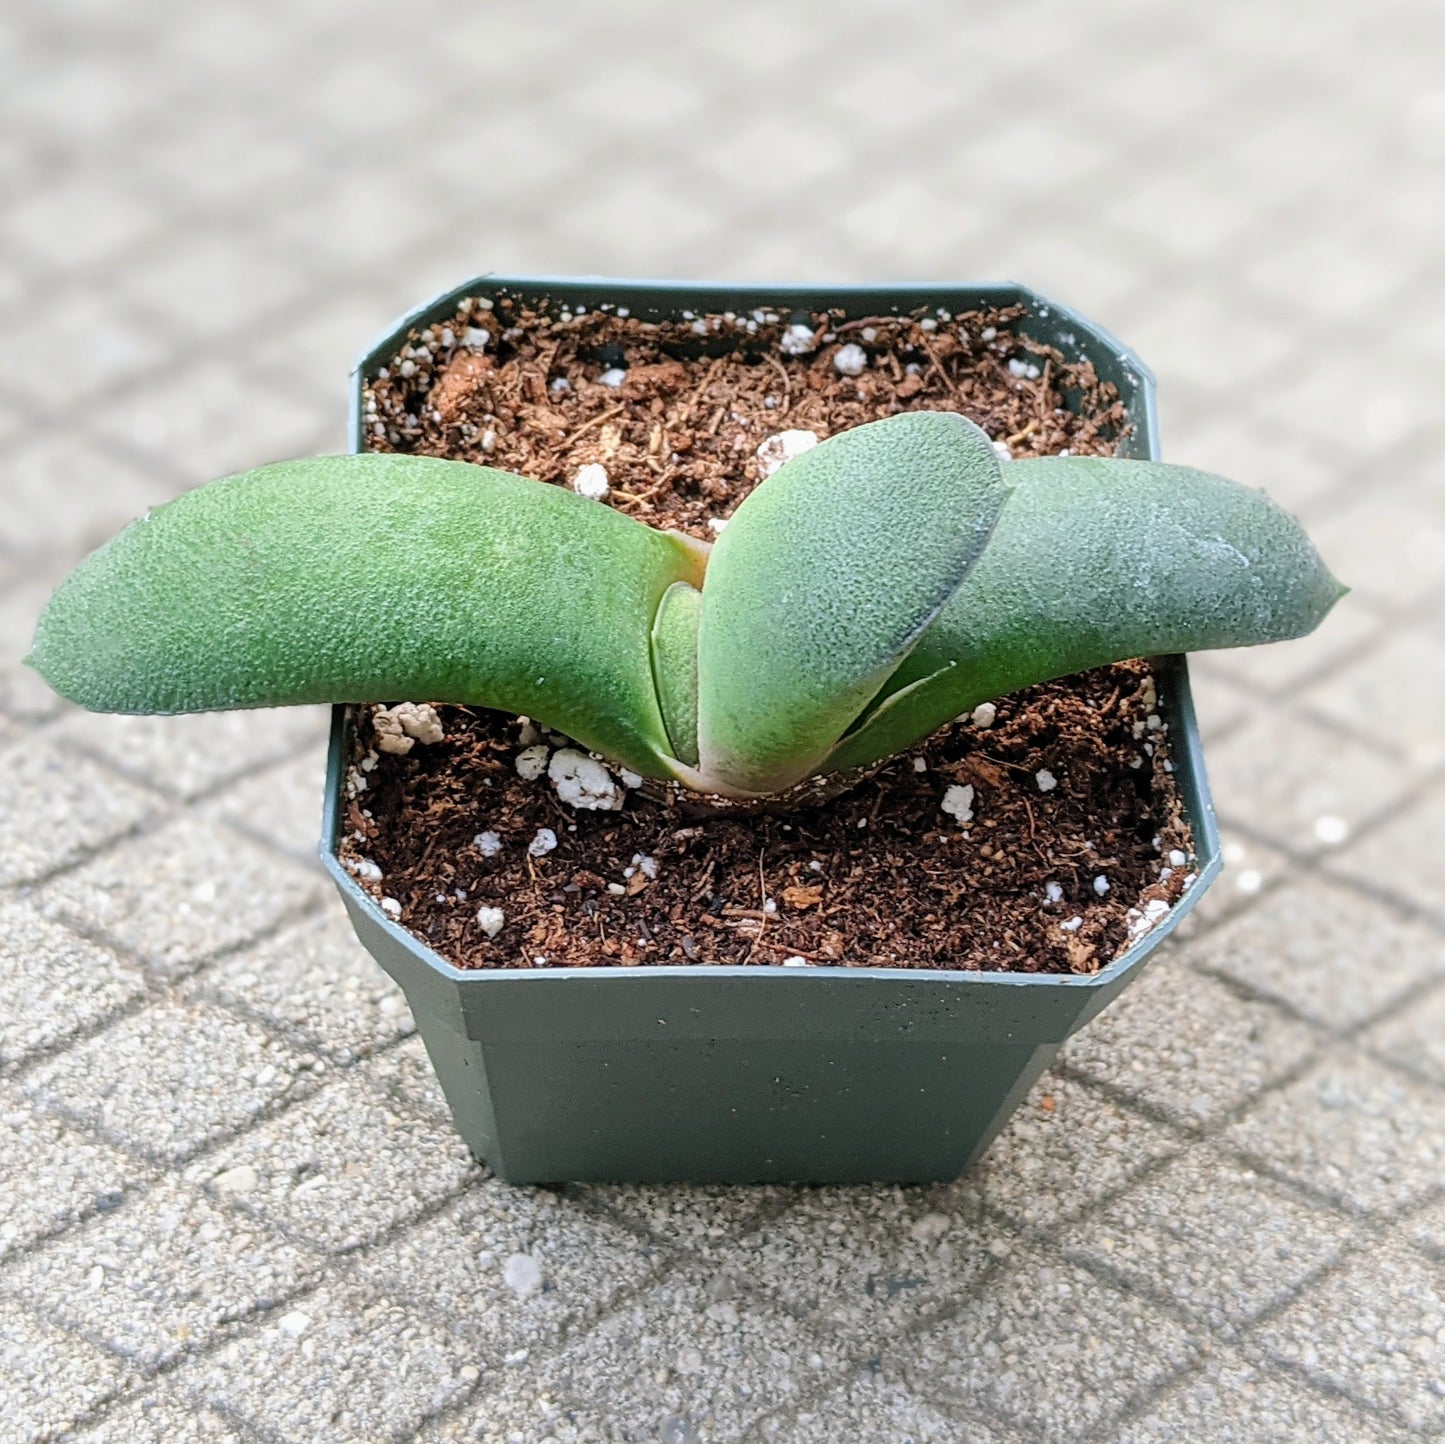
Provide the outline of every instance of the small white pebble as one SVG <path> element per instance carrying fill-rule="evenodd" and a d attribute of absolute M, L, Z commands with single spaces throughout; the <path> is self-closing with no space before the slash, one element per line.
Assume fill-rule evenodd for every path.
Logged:
<path fill-rule="evenodd" d="M 390 917 L 394 919 L 399 918 L 402 912 L 402 906 L 398 900 L 390 896 L 381 898 L 380 905 L 383 911 Z"/>
<path fill-rule="evenodd" d="M 556 849 L 558 844 L 556 834 L 552 829 L 543 827 L 538 829 L 535 835 L 528 845 L 528 853 L 534 857 L 541 857 Z"/>
<path fill-rule="evenodd" d="M 567 377 L 556 377 L 549 382 L 548 391 L 554 396 L 560 396 L 569 393 L 572 389 L 570 381 Z"/>
<path fill-rule="evenodd" d="M 810 326 L 802 323 L 792 323 L 784 331 L 779 341 L 779 349 L 786 355 L 798 356 L 808 354 L 815 349 L 814 329 Z"/>
<path fill-rule="evenodd" d="M 932 332 L 936 330 L 938 325 L 937 320 L 931 317 L 924 317 L 919 322 L 920 329 L 925 332 Z"/>
<path fill-rule="evenodd" d="M 1187 864 L 1188 858 L 1186 853 L 1179 849 L 1171 849 L 1168 855 L 1168 861 L 1171 866 L 1175 868 L 1182 868 Z"/>
<path fill-rule="evenodd" d="M 1142 911 L 1131 909 L 1127 916 L 1128 931 L 1131 938 L 1137 938 L 1150 931 L 1170 911 L 1170 905 L 1162 899 L 1151 899 Z"/>
<path fill-rule="evenodd" d="M 1013 455 L 1008 445 L 1003 440 L 994 440 L 991 444 L 998 458 L 1002 461 L 1012 461 Z"/>
<path fill-rule="evenodd" d="M 1062 901 L 1064 896 L 1062 887 L 1057 881 L 1051 881 L 1046 884 L 1045 893 L 1047 903 L 1056 904 Z"/>
<path fill-rule="evenodd" d="M 996 339 L 998 333 L 996 327 L 988 326 L 983 329 L 980 333 L 980 339 L 984 342 L 990 342 Z"/>
<path fill-rule="evenodd" d="M 940 805 L 943 811 L 956 818 L 961 826 L 973 819 L 973 804 L 975 793 L 974 786 L 954 784 L 946 790 Z"/>
<path fill-rule="evenodd" d="M 1060 930 L 1067 933 L 1077 932 L 1081 928 L 1083 921 L 1082 916 L 1075 916 L 1059 924 Z"/>
<path fill-rule="evenodd" d="M 1249 868 L 1240 872 L 1235 879 L 1235 885 L 1238 891 L 1250 895 L 1256 894 L 1261 890 L 1264 880 L 1261 872 L 1257 869 Z"/>
<path fill-rule="evenodd" d="M 635 853 L 632 859 L 633 867 L 644 876 L 651 880 L 655 880 L 658 875 L 658 864 L 656 858 L 650 855 Z"/>
<path fill-rule="evenodd" d="M 809 869 L 816 872 L 822 872 L 824 869 L 824 865 L 820 860 L 814 859 L 808 863 Z"/>
<path fill-rule="evenodd" d="M 707 522 L 708 528 L 716 534 L 720 534 L 724 531 L 728 524 L 728 519 L 722 518 L 709 518 Z"/>
<path fill-rule="evenodd" d="M 913 768 L 915 772 L 922 773 L 928 771 L 928 765 L 926 759 L 920 756 L 915 756 L 912 760 Z"/>
<path fill-rule="evenodd" d="M 626 892 L 626 888 L 624 884 L 612 882 L 607 885 L 607 889 L 609 893 L 615 896 L 623 896 Z"/>
<path fill-rule="evenodd" d="M 997 714 L 996 704 L 987 700 L 974 708 L 971 715 L 972 724 L 979 728 L 986 729 L 992 726 L 996 720 Z"/>
<path fill-rule="evenodd" d="M 1145 720 L 1147 730 L 1152 731 L 1157 731 L 1164 727 L 1163 719 L 1159 714 L 1151 712 Z"/>
<path fill-rule="evenodd" d="M 613 389 L 619 388 L 624 382 L 627 374 L 624 368 L 613 367 L 602 372 L 598 379 L 599 383 Z"/>
<path fill-rule="evenodd" d="M 491 331 L 481 327 L 467 327 L 463 333 L 463 344 L 471 349 L 478 350 L 484 349 L 491 339 Z"/>
<path fill-rule="evenodd" d="M 840 374 L 847 376 L 858 376 L 868 368 L 868 358 L 866 352 L 855 343 L 848 343 L 841 347 L 833 356 L 833 365 Z"/>
<path fill-rule="evenodd" d="M 1010 374 L 1016 378 L 1023 379 L 1038 379 L 1041 374 L 1040 368 L 1035 364 L 1019 358 L 1012 358 L 1007 363 Z"/>
<path fill-rule="evenodd" d="M 586 498 L 599 501 L 604 499 L 610 494 L 610 484 L 608 474 L 605 467 L 598 463 L 588 463 L 580 467 L 572 483 L 572 488 L 577 494 Z"/>
<path fill-rule="evenodd" d="M 1328 845 L 1336 845 L 1343 842 L 1349 834 L 1349 827 L 1345 819 L 1332 815 L 1323 815 L 1316 819 L 1313 830 L 1315 836 L 1319 841 Z"/>
<path fill-rule="evenodd" d="M 404 756 L 411 751 L 414 743 L 430 744 L 443 740 L 444 734 L 438 713 L 430 704 L 403 702 L 391 708 L 380 706 L 373 708 L 372 719 L 378 750 Z"/>
<path fill-rule="evenodd" d="M 293 1311 L 284 1315 L 278 1320 L 277 1328 L 288 1335 L 294 1337 L 298 1337 L 308 1329 L 311 1323 L 311 1318 L 302 1311 Z"/>
<path fill-rule="evenodd" d="M 483 906 L 478 909 L 476 917 L 478 924 L 486 935 L 491 938 L 495 938 L 502 929 L 505 923 L 505 914 L 503 908 L 492 906 Z"/>
<path fill-rule="evenodd" d="M 496 856 L 502 851 L 502 840 L 498 832 L 487 830 L 476 835 L 473 840 L 473 844 L 477 851 L 485 858 L 491 858 Z"/>
<path fill-rule="evenodd" d="M 380 867 L 373 860 L 365 858 L 347 860 L 346 866 L 353 874 L 364 881 L 377 882 L 382 881 L 383 873 Z"/>
<path fill-rule="evenodd" d="M 535 1258 L 528 1254 L 517 1253 L 507 1257 L 503 1267 L 503 1282 L 519 1299 L 526 1299 L 539 1290 L 542 1284 L 542 1271 Z"/>
<path fill-rule="evenodd" d="M 1101 897 L 1105 896 L 1110 890 L 1110 884 L 1108 878 L 1103 875 L 1099 875 L 1094 878 L 1092 886 L 1097 895 Z"/>
<path fill-rule="evenodd" d="M 514 760 L 515 771 L 524 781 L 533 781 L 539 778 L 547 768 L 549 750 L 545 745 L 537 744 L 521 749 Z"/>
<path fill-rule="evenodd" d="M 820 438 L 811 430 L 794 429 L 785 431 L 769 437 L 757 448 L 756 453 L 764 479 L 770 477 L 787 462 L 817 446 Z"/>
<path fill-rule="evenodd" d="M 619 768 L 616 774 L 624 786 L 630 790 L 634 790 L 641 787 L 643 782 L 643 776 L 626 768 Z"/>
<path fill-rule="evenodd" d="M 769 916 L 777 913 L 777 901 L 770 897 L 763 900 L 762 911 Z"/>
<path fill-rule="evenodd" d="M 600 761 L 572 748 L 562 748 L 554 753 L 548 766 L 548 775 L 561 801 L 581 810 L 617 810 L 623 806 L 623 794 L 607 767 Z"/>
<path fill-rule="evenodd" d="M 878 335 L 876 328 L 869 326 L 862 329 L 860 333 L 862 341 L 867 344 L 872 344 L 876 342 Z"/>
<path fill-rule="evenodd" d="M 798 955 L 794 955 L 788 957 L 783 960 L 782 966 L 789 967 L 793 967 L 808 966 L 808 960 Z"/>
<path fill-rule="evenodd" d="M 1046 793 L 1054 789 L 1057 785 L 1057 779 L 1049 769 L 1040 769 L 1035 774 L 1036 784 L 1040 792 Z"/>

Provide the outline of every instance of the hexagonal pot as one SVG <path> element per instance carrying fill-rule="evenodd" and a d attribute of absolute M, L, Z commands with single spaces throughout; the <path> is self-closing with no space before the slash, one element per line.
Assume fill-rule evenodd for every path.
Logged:
<path fill-rule="evenodd" d="M 899 970 L 878 967 L 682 966 L 459 970 L 385 916 L 337 860 L 351 717 L 344 707 L 333 713 L 322 853 L 362 944 L 404 990 L 458 1128 L 472 1152 L 504 1179 L 524 1184 L 567 1180 L 760 1182 L 925 1181 L 954 1179 L 980 1155 L 1068 1037 L 1119 995 L 1220 869 L 1219 843 L 1183 657 L 1159 663 L 1160 709 L 1169 716 L 1176 774 L 1193 831 L 1200 875 L 1166 920 L 1095 976 Z M 360 360 L 352 376 L 352 445 L 360 450 L 362 383 L 397 352 L 408 330 L 450 316 L 460 298 L 505 292 L 524 299 L 627 306 L 638 318 L 696 312 L 841 308 L 855 316 L 940 306 L 959 312 L 981 307 L 1024 304 L 1023 333 L 1093 365 L 1119 389 L 1134 422 L 1124 454 L 1157 457 L 1153 377 L 1119 341 L 1072 312 L 1018 285 L 905 285 L 882 287 L 734 286 L 576 279 L 482 277 L 436 298 L 398 321 Z"/>

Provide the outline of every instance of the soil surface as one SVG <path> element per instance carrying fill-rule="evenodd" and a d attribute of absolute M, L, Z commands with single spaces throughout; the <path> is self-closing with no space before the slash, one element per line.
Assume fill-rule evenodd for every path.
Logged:
<path fill-rule="evenodd" d="M 439 706 L 444 738 L 399 755 L 380 749 L 368 708 L 356 711 L 344 861 L 390 913 L 456 965 L 469 968 L 673 964 L 874 965 L 1024 972 L 1091 972 L 1106 964 L 1178 900 L 1192 874 L 1193 856 L 1147 662 L 1112 666 L 1017 693 L 952 724 L 831 803 L 782 814 L 707 817 L 619 782 L 620 810 L 579 811 L 561 801 L 545 770 L 525 777 L 568 740 L 489 710 Z M 907 409 L 951 409 L 971 416 L 1011 455 L 1113 454 L 1127 421 L 1111 387 L 1012 331 L 1021 311 L 858 319 L 759 312 L 651 325 L 611 311 L 542 315 L 501 299 L 493 310 L 466 303 L 452 322 L 421 330 L 373 383 L 365 400 L 373 447 L 472 460 L 567 485 L 584 465 L 603 467 L 609 491 L 600 503 L 708 539 L 765 473 L 758 450 L 779 432 L 805 430 L 821 436 Z"/>

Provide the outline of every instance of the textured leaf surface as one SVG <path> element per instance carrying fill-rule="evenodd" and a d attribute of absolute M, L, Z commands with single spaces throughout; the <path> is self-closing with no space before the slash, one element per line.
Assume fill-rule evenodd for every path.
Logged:
<path fill-rule="evenodd" d="M 961 582 L 987 543 L 1007 494 L 993 446 L 979 427 L 952 413 L 904 414 L 841 433 L 785 465 L 741 504 L 713 550 L 703 593 L 699 639 L 699 770 L 703 784 L 753 794 L 780 790 L 808 774 L 883 684 Z"/>
<path fill-rule="evenodd" d="M 667 775 L 668 741 L 654 690 L 649 631 L 660 600 L 674 581 L 700 581 L 698 553 L 682 542 L 561 489 L 467 464 L 420 457 L 367 455 L 286 462 L 230 478 L 191 492 L 133 524 L 87 560 L 57 590 L 41 620 L 30 661 L 58 692 L 95 711 L 174 712 L 329 701 L 427 700 L 467 702 L 529 715 L 649 775 Z"/>
<path fill-rule="evenodd" d="M 889 683 L 883 697 L 825 764 L 829 770 L 857 765 L 893 754 L 976 704 L 1038 682 L 1130 657 L 1259 644 L 1296 637 L 1311 631 L 1345 591 L 1326 568 L 1300 525 L 1262 493 L 1192 468 L 1150 462 L 1084 458 L 1049 458 L 1011 463 L 1003 469 L 1013 491 L 985 554 Z"/>
<path fill-rule="evenodd" d="M 687 583 L 679 582 L 670 587 L 661 602 L 652 629 L 653 666 L 658 698 L 671 743 L 672 755 L 690 766 L 697 764 L 698 636 L 702 593 Z"/>

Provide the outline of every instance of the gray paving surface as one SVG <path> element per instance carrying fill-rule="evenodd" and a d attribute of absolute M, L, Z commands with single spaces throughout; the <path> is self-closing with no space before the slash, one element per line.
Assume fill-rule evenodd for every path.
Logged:
<path fill-rule="evenodd" d="M 1445 11 L 1436 0 L 1262 6 L 1257 0 L 958 3 L 520 4 L 9 0 L 0 10 L 0 1175 L 0 1437 L 143 1441 L 853 1441 L 1394 1441 L 1445 1436 L 1445 418 Z M 119 522 L 222 469 L 340 445 L 349 358 L 394 315 L 441 286 L 491 269 L 767 278 L 1020 278 L 1077 305 L 1133 342 L 1160 374 L 1167 454 L 1262 484 L 1303 514 L 1354 593 L 1316 638 L 1291 648 L 1201 660 L 1195 671 L 1232 865 L 1177 947 L 1071 1047 L 973 1177 L 941 1189 L 507 1189 L 473 1166 L 448 1126 L 400 998 L 355 948 L 312 860 L 323 721 L 316 713 L 161 721 L 86 718 L 62 707 L 16 663 L 48 585 Z"/>

